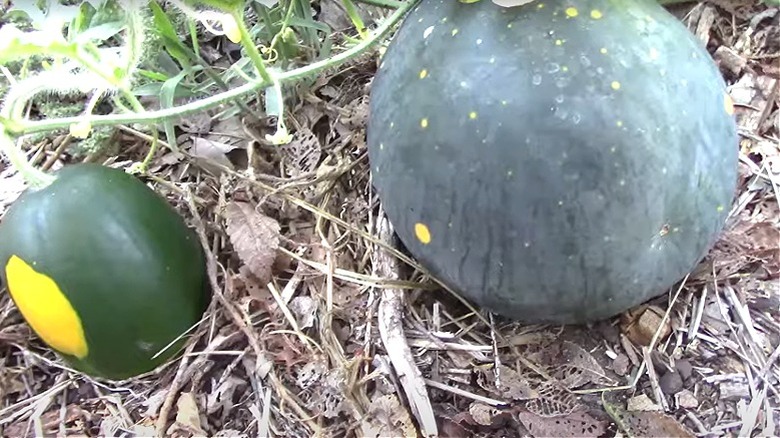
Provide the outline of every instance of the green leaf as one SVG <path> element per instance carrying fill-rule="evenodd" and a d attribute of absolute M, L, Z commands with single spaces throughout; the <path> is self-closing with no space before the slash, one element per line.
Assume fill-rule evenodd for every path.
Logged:
<path fill-rule="evenodd" d="M 73 58 L 77 55 L 78 47 L 77 43 L 70 43 L 64 40 L 61 34 L 56 32 L 42 31 L 36 31 L 24 32 L 12 25 L 8 24 L 0 28 L 0 64 L 4 64 L 18 59 L 22 59 L 38 55 L 43 55 L 47 56 L 56 55 Z"/>
<path fill-rule="evenodd" d="M 164 46 L 168 53 L 178 61 L 182 67 L 188 67 L 191 63 L 192 58 L 191 51 L 182 44 L 177 34 L 174 26 L 171 22 L 168 17 L 156 1 L 150 1 L 150 6 L 154 16 L 154 30 L 161 38 Z"/>
<path fill-rule="evenodd" d="M 180 73 L 164 82 L 160 90 L 160 103 L 162 109 L 171 108 L 174 106 L 174 100 L 179 84 L 186 76 L 192 72 L 192 69 L 188 68 L 181 71 Z M 176 141 L 176 137 L 174 128 L 173 119 L 167 119 L 162 122 L 165 131 L 167 143 L 175 150 L 178 150 L 178 145 Z"/>
<path fill-rule="evenodd" d="M 218 9 L 224 12 L 230 12 L 237 9 L 242 7 L 244 3 L 244 0 L 185 0 L 184 3 L 194 7 L 195 5 L 202 6 L 210 6 L 214 8 Z"/>
<path fill-rule="evenodd" d="M 45 15 L 41 9 L 37 7 L 35 2 L 30 1 L 28 2 L 16 2 L 12 7 L 8 9 L 7 13 L 12 13 L 16 12 L 21 13 L 27 16 L 31 24 L 36 28 L 41 28 L 39 27 L 45 20 Z"/>
<path fill-rule="evenodd" d="M 80 33 L 74 38 L 74 42 L 83 43 L 91 40 L 102 42 L 118 34 L 124 26 L 123 22 L 116 21 L 114 22 L 105 23 L 94 27 L 92 27 Z"/>

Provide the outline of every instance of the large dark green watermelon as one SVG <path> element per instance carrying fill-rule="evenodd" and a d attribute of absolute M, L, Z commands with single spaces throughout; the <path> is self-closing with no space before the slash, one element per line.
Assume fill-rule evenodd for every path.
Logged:
<path fill-rule="evenodd" d="M 702 259 L 724 225 L 735 192 L 738 143 L 733 111 L 723 80 L 707 51 L 677 19 L 652 0 L 537 1 L 520 7 L 503 8 L 488 0 L 467 4 L 454 0 L 424 0 L 405 20 L 385 54 L 372 86 L 368 140 L 373 182 L 389 218 L 404 245 L 433 275 L 478 305 L 508 317 L 529 322 L 581 323 L 609 317 L 667 291 Z"/>

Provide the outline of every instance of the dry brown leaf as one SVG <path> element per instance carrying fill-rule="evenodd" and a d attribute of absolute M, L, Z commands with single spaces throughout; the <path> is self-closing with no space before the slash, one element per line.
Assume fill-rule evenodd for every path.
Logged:
<path fill-rule="evenodd" d="M 277 221 L 258 212 L 250 204 L 243 202 L 230 202 L 226 207 L 227 233 L 233 246 L 241 259 L 263 285 L 270 280 L 280 241 L 280 227 Z"/>
<path fill-rule="evenodd" d="M 615 396 L 611 396 L 602 398 L 604 408 L 621 430 L 623 432 L 629 436 L 654 437 L 660 437 L 692 438 L 695 436 L 684 426 L 678 422 L 675 418 L 668 415 L 661 411 L 638 411 L 630 412 L 625 409 Z"/>
<path fill-rule="evenodd" d="M 351 137 L 354 142 L 357 138 L 355 137 L 363 137 L 368 118 L 369 108 L 369 100 L 368 95 L 363 95 L 349 102 L 340 112 L 340 116 L 333 126 L 333 130 L 341 137 Z"/>
<path fill-rule="evenodd" d="M 177 402 L 177 410 L 175 422 L 169 429 L 168 434 L 170 435 L 177 430 L 182 430 L 195 435 L 204 436 L 206 433 L 202 426 L 200 413 L 195 396 L 192 392 L 183 392 L 180 396 Z"/>
<path fill-rule="evenodd" d="M 556 375 L 563 385 L 571 389 L 577 388 L 590 383 L 602 385 L 608 385 L 616 383 L 606 375 L 606 373 L 591 354 L 580 346 L 570 341 L 565 341 L 562 346 L 562 353 L 561 364 Z"/>
<path fill-rule="evenodd" d="M 738 242 L 741 257 L 749 260 L 754 259 L 761 260 L 764 269 L 772 277 L 776 276 L 780 270 L 780 227 L 776 210 L 768 208 L 759 215 L 754 217 L 745 211 L 739 221 L 729 233 L 731 239 Z"/>
<path fill-rule="evenodd" d="M 744 224 L 744 227 L 738 227 L 746 243 L 750 245 L 753 252 L 769 250 L 776 250 L 780 241 L 780 230 L 773 222 L 766 221 L 750 224 Z"/>
<path fill-rule="evenodd" d="M 641 394 L 631 398 L 627 402 L 627 409 L 629 412 L 648 411 L 660 411 L 663 409 L 645 394 Z"/>
<path fill-rule="evenodd" d="M 363 432 L 362 436 L 371 437 L 404 436 L 406 437 L 417 436 L 417 432 L 413 421 L 406 408 L 401 405 L 396 394 L 389 394 L 372 399 L 369 410 L 362 426 Z"/>
<path fill-rule="evenodd" d="M 484 403 L 474 402 L 469 405 L 469 413 L 474 423 L 483 426 L 493 426 L 495 422 L 495 419 L 501 412 L 497 409 Z"/>
<path fill-rule="evenodd" d="M 661 412 L 647 411 L 629 412 L 622 417 L 623 423 L 628 427 L 631 432 L 631 436 L 652 437 L 665 438 L 665 437 L 688 438 L 695 438 L 694 434 L 681 424 L 674 418 Z"/>
<path fill-rule="evenodd" d="M 753 72 L 747 72 L 734 84 L 730 88 L 729 93 L 733 100 L 735 105 L 737 124 L 744 130 L 757 133 L 762 117 L 762 113 L 771 100 L 771 96 L 777 79 L 767 76 L 763 76 Z M 743 145 L 751 143 L 743 141 Z"/>
<path fill-rule="evenodd" d="M 321 378 L 328 372 L 328 364 L 321 360 L 313 360 L 308 362 L 297 371 L 296 381 L 297 385 L 303 389 L 307 389 L 312 387 L 312 385 L 321 383 Z"/>
<path fill-rule="evenodd" d="M 301 126 L 294 134 L 291 142 L 280 147 L 280 152 L 284 158 L 285 168 L 285 172 L 289 177 L 294 177 L 314 171 L 322 156 L 322 151 L 319 139 L 310 129 Z"/>
<path fill-rule="evenodd" d="M 213 164 L 215 163 L 233 170 L 234 166 L 227 156 L 229 152 L 237 147 L 233 146 L 227 144 L 195 136 L 192 140 L 192 146 L 190 153 L 203 168 L 216 175 L 222 174 L 221 168 Z"/>
<path fill-rule="evenodd" d="M 548 417 L 563 416 L 571 414 L 581 407 L 581 403 L 577 400 L 576 396 L 555 382 L 545 382 L 538 388 L 538 397 L 527 402 L 525 408 L 536 415 Z"/>
<path fill-rule="evenodd" d="M 196 135 L 207 134 L 215 128 L 212 128 L 213 122 L 211 115 L 206 112 L 194 113 L 181 117 L 178 123 L 178 128 L 187 133 Z"/>
<path fill-rule="evenodd" d="M 550 417 L 538 415 L 532 412 L 527 412 L 523 411 L 517 413 L 518 420 L 528 431 L 532 437 L 593 437 L 602 436 L 606 431 L 606 424 L 583 411 L 574 412 L 566 415 Z"/>
<path fill-rule="evenodd" d="M 317 303 L 309 296 L 299 296 L 292 299 L 289 305 L 289 307 L 295 316 L 300 329 L 303 330 L 311 327 L 314 325 L 317 309 Z"/>
<path fill-rule="evenodd" d="M 209 416 L 221 410 L 221 419 L 223 420 L 229 416 L 233 405 L 233 396 L 236 390 L 240 387 L 245 386 L 248 382 L 234 376 L 230 376 L 220 382 L 214 382 L 211 392 L 208 394 L 206 404 L 206 411 Z"/>
<path fill-rule="evenodd" d="M 513 400 L 528 400 L 538 397 L 538 393 L 533 388 L 526 377 L 509 367 L 500 364 L 499 383 L 497 387 L 493 369 L 483 370 L 478 377 L 478 383 L 486 390 L 498 394 L 501 398 Z"/>

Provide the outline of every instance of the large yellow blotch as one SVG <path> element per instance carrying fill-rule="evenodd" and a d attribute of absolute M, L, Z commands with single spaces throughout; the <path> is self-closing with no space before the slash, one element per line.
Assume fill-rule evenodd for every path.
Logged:
<path fill-rule="evenodd" d="M 421 243 L 426 244 L 430 243 L 431 239 L 431 234 L 429 228 L 425 224 L 421 223 L 416 223 L 414 228 L 415 230 L 415 234 L 418 239 Z"/>
<path fill-rule="evenodd" d="M 578 16 L 578 11 L 576 8 L 572 7 L 568 7 L 565 11 L 566 15 L 569 17 L 574 17 Z"/>
<path fill-rule="evenodd" d="M 58 286 L 50 277 L 36 271 L 18 256 L 12 255 L 5 267 L 9 292 L 17 307 L 28 323 L 43 341 L 56 350 L 80 358 L 85 358 L 89 352 L 80 318 Z"/>
<path fill-rule="evenodd" d="M 733 115 L 735 111 L 734 104 L 732 99 L 729 94 L 724 94 L 724 108 L 727 114 L 729 115 Z"/>

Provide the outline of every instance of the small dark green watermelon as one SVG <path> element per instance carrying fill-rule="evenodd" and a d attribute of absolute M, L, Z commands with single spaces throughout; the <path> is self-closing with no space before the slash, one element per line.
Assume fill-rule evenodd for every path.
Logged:
<path fill-rule="evenodd" d="M 503 8 L 488 0 L 467 4 L 454 0 L 423 0 L 405 19 L 384 55 L 372 86 L 367 136 L 373 182 L 387 215 L 406 248 L 437 278 L 478 305 L 510 318 L 530 322 L 582 323 L 607 318 L 667 291 L 704 257 L 724 225 L 736 188 L 738 143 L 733 108 L 721 76 L 705 49 L 679 21 L 652 0 L 535 1 L 520 7 Z"/>
<path fill-rule="evenodd" d="M 121 170 L 94 164 L 73 164 L 59 170 L 53 183 L 43 189 L 24 192 L 12 205 L 0 222 L 0 275 L 17 307 L 38 336 L 73 367 L 90 375 L 112 379 L 124 379 L 150 371 L 180 352 L 189 329 L 199 321 L 209 301 L 204 255 L 196 235 L 169 204 L 135 177 Z"/>

